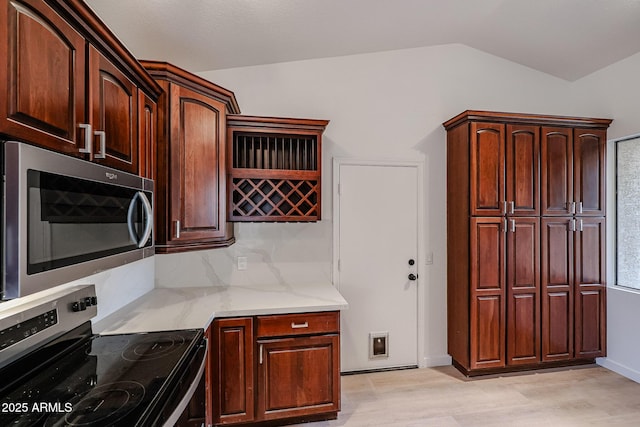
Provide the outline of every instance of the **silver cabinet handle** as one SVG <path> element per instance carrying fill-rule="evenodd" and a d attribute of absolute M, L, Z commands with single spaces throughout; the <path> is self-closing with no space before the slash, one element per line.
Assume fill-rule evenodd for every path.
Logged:
<path fill-rule="evenodd" d="M 304 322 L 304 323 L 297 324 L 294 322 L 291 323 L 291 328 L 294 329 L 299 329 L 308 328 L 309 326 L 308 322 Z"/>
<path fill-rule="evenodd" d="M 576 230 L 576 224 L 575 219 L 572 219 L 570 223 L 570 231 L 575 232 Z"/>
<path fill-rule="evenodd" d="M 91 124 L 86 123 L 82 123 L 78 125 L 80 126 L 79 127 L 84 130 L 84 146 L 83 148 L 79 148 L 79 152 L 82 153 L 86 153 L 91 154 L 92 152 L 92 128 Z"/>
<path fill-rule="evenodd" d="M 94 158 L 99 159 L 105 159 L 106 157 L 106 132 L 104 131 L 95 131 L 94 134 L 100 138 L 100 148 L 98 152 L 94 155 Z"/>
<path fill-rule="evenodd" d="M 571 215 L 576 213 L 576 203 L 574 202 L 569 202 L 569 207 Z"/>
<path fill-rule="evenodd" d="M 510 201 L 509 204 L 509 212 L 510 214 L 514 214 L 515 208 L 515 203 L 514 201 Z"/>
<path fill-rule="evenodd" d="M 502 226 L 503 224 L 502 231 L 505 233 L 509 232 L 508 231 L 508 226 L 507 219 L 505 218 L 504 217 L 503 222 Z"/>
<path fill-rule="evenodd" d="M 582 232 L 583 230 L 583 221 L 581 218 L 579 221 L 579 232 Z"/>
<path fill-rule="evenodd" d="M 175 225 L 175 236 L 176 238 L 180 238 L 181 225 L 179 220 L 175 220 L 177 221 L 174 221 Z"/>
<path fill-rule="evenodd" d="M 514 219 L 511 219 L 511 232 L 514 233 L 515 233 L 516 229 L 516 224 Z"/>
<path fill-rule="evenodd" d="M 579 202 L 578 205 L 578 213 L 581 214 L 583 213 L 583 202 Z"/>
<path fill-rule="evenodd" d="M 503 201 L 502 203 L 502 207 L 501 212 L 502 214 L 506 214 L 507 210 L 507 201 Z"/>
<path fill-rule="evenodd" d="M 262 365 L 263 363 L 263 346 L 264 345 L 260 344 L 259 351 L 259 364 Z"/>

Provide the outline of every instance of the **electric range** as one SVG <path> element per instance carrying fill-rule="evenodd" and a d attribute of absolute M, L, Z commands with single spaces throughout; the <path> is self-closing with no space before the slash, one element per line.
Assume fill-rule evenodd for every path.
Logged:
<path fill-rule="evenodd" d="M 173 425 L 191 398 L 203 374 L 206 349 L 206 341 L 202 329 L 115 335 L 93 335 L 87 316 L 95 315 L 97 301 L 93 286 L 78 288 L 68 295 L 46 299 L 25 309 L 12 310 L 14 316 L 0 315 L 0 385 L 0 426 L 142 426 Z"/>

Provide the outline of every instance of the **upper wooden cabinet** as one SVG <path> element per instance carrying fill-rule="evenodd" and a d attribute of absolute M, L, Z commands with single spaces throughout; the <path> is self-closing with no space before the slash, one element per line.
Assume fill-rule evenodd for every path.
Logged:
<path fill-rule="evenodd" d="M 322 134 L 329 121 L 319 120 L 229 115 L 227 119 L 227 131 L 228 217 L 229 221 L 317 221 L 321 219 L 321 182 Z"/>
<path fill-rule="evenodd" d="M 7 59 L 0 68 L 0 131 L 5 137 L 35 144 L 60 152 L 92 160 L 133 173 L 139 173 L 138 150 L 138 104 L 139 90 L 154 103 L 160 93 L 160 88 L 133 57 L 84 3 L 78 0 L 2 0 L 0 4 L 0 56 Z"/>
<path fill-rule="evenodd" d="M 606 146 L 606 130 L 600 129 L 553 127 L 542 127 L 542 154 L 542 214 L 546 216 L 561 216 L 568 215 L 591 216 L 605 216 L 605 186 L 606 166 L 604 162 Z"/>
<path fill-rule="evenodd" d="M 228 246 L 235 242 L 232 223 L 226 221 L 226 163 L 225 159 L 226 119 L 228 113 L 238 113 L 239 109 L 233 93 L 177 67 L 163 62 L 142 61 L 143 65 L 165 91 L 158 103 L 156 186 L 156 252 L 166 253 Z"/>

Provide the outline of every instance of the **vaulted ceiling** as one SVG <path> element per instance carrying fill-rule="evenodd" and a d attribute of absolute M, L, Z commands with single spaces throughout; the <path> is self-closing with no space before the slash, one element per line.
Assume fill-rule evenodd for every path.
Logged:
<path fill-rule="evenodd" d="M 454 43 L 460 43 L 570 81 L 580 78 L 640 51 L 640 0 L 143 0 L 85 0 L 138 58 L 168 61 L 194 72 L 291 61 Z"/>

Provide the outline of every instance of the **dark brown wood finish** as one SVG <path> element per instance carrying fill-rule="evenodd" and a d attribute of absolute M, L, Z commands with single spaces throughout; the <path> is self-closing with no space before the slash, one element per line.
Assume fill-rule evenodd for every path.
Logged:
<path fill-rule="evenodd" d="M 539 165 L 540 149 L 539 128 L 535 126 L 508 124 L 506 128 L 506 158 L 505 171 L 506 203 L 506 213 L 510 215 L 527 216 L 536 216 L 540 214 L 540 192 Z"/>
<path fill-rule="evenodd" d="M 157 103 L 147 96 L 139 89 L 138 96 L 138 104 L 139 108 L 138 115 L 139 120 L 138 135 L 139 154 L 138 155 L 140 175 L 149 179 L 155 179 L 156 169 L 156 127 L 158 122 L 157 109 Z"/>
<path fill-rule="evenodd" d="M 89 52 L 90 102 L 92 110 L 92 118 L 94 141 L 92 151 L 95 162 L 137 174 L 138 170 L 138 88 L 122 72 L 103 55 L 98 52 L 93 46 L 89 46 Z"/>
<path fill-rule="evenodd" d="M 213 324 L 213 341 L 211 351 L 212 397 L 213 401 L 212 412 L 213 422 L 217 425 L 252 421 L 254 417 L 255 404 L 254 381 L 254 350 L 253 317 L 244 318 L 216 319 Z"/>
<path fill-rule="evenodd" d="M 541 189 L 542 209 L 542 215 L 571 215 L 575 212 L 573 202 L 573 133 L 571 128 L 554 128 L 542 127 L 541 154 L 541 164 L 542 185 Z"/>
<path fill-rule="evenodd" d="M 508 219 L 507 248 L 507 293 L 508 297 L 507 308 L 507 365 L 519 365 L 536 363 L 540 361 L 541 344 L 540 331 L 540 219 L 531 217 L 515 217 Z"/>
<path fill-rule="evenodd" d="M 605 218 L 576 218 L 575 250 L 575 357 L 580 358 L 606 357 L 606 266 L 605 255 L 606 251 L 605 228 Z"/>
<path fill-rule="evenodd" d="M 606 131 L 599 129 L 574 129 L 574 195 L 577 205 L 576 212 L 577 216 L 604 216 L 606 208 L 605 191 L 606 165 L 605 161 L 606 145 Z"/>
<path fill-rule="evenodd" d="M 228 115 L 227 120 L 228 221 L 274 222 L 279 221 L 318 221 L 321 217 L 321 188 L 322 134 L 329 122 L 324 120 Z"/>
<path fill-rule="evenodd" d="M 556 218 L 542 218 L 542 233 L 542 283 L 542 361 L 549 361 L 573 358 L 574 306 L 573 302 L 574 290 L 573 284 L 574 270 L 574 237 L 575 221 L 569 217 L 560 217 Z"/>
<path fill-rule="evenodd" d="M 229 246 L 235 242 L 232 223 L 226 221 L 226 152 L 225 148 L 226 134 L 226 116 L 229 111 L 236 112 L 237 106 L 233 93 L 170 64 L 159 62 L 142 61 L 142 63 L 157 80 L 166 93 L 158 101 L 156 184 L 156 253 L 167 253 Z"/>
<path fill-rule="evenodd" d="M 6 65 L 0 66 L 0 98 L 7 101 L 0 103 L 0 133 L 5 137 L 30 143 L 138 174 L 138 118 L 137 101 L 139 88 L 149 99 L 156 100 L 160 93 L 160 88 L 84 2 L 76 0 L 19 0 L 0 2 L 0 55 L 7 58 Z M 106 154 L 101 152 L 101 138 L 105 138 Z"/>
<path fill-rule="evenodd" d="M 340 391 L 339 366 L 339 334 L 274 339 L 258 341 L 259 351 L 258 368 L 257 420 L 273 420 L 317 414 L 337 413 L 340 409 Z"/>
<path fill-rule="evenodd" d="M 280 425 L 287 423 L 335 419 L 340 408 L 340 314 L 336 311 L 327 312 L 273 315 L 215 320 L 212 329 L 212 348 L 209 354 L 210 373 L 207 377 L 213 391 L 208 397 L 207 419 L 214 425 L 239 424 Z"/>
<path fill-rule="evenodd" d="M 471 214 L 477 216 L 501 215 L 505 213 L 504 160 L 504 125 L 500 124 L 481 123 L 471 122 L 470 160 L 471 174 Z"/>
<path fill-rule="evenodd" d="M 477 369 L 501 367 L 505 365 L 505 336 L 506 330 L 505 307 L 505 221 L 502 217 L 491 218 L 471 218 L 471 273 L 470 280 L 471 295 L 470 320 L 471 326 L 470 347 L 471 351 L 470 364 L 471 369 Z"/>
<path fill-rule="evenodd" d="M 48 148 L 82 157 L 79 150 L 91 142 L 84 140 L 85 133 L 77 126 L 88 121 L 85 112 L 86 65 L 84 37 L 62 18 L 48 5 L 40 0 L 22 0 L 18 1 L 2 1 L 0 9 L 0 55 L 7 60 L 0 67 L 0 133 L 22 140 L 33 142 Z"/>
<path fill-rule="evenodd" d="M 603 274 L 598 280 L 590 279 L 604 271 L 604 249 L 596 244 L 596 229 L 604 242 L 604 228 L 589 223 L 589 231 L 585 232 L 589 218 L 603 221 L 605 193 L 604 176 L 606 129 L 611 121 L 603 119 L 473 111 L 466 111 L 443 124 L 447 130 L 448 348 L 455 366 L 468 375 L 584 363 L 606 352 L 605 321 L 606 287 Z M 578 245 L 582 245 L 587 256 L 579 254 Z M 588 278 L 580 285 L 582 271 Z"/>

